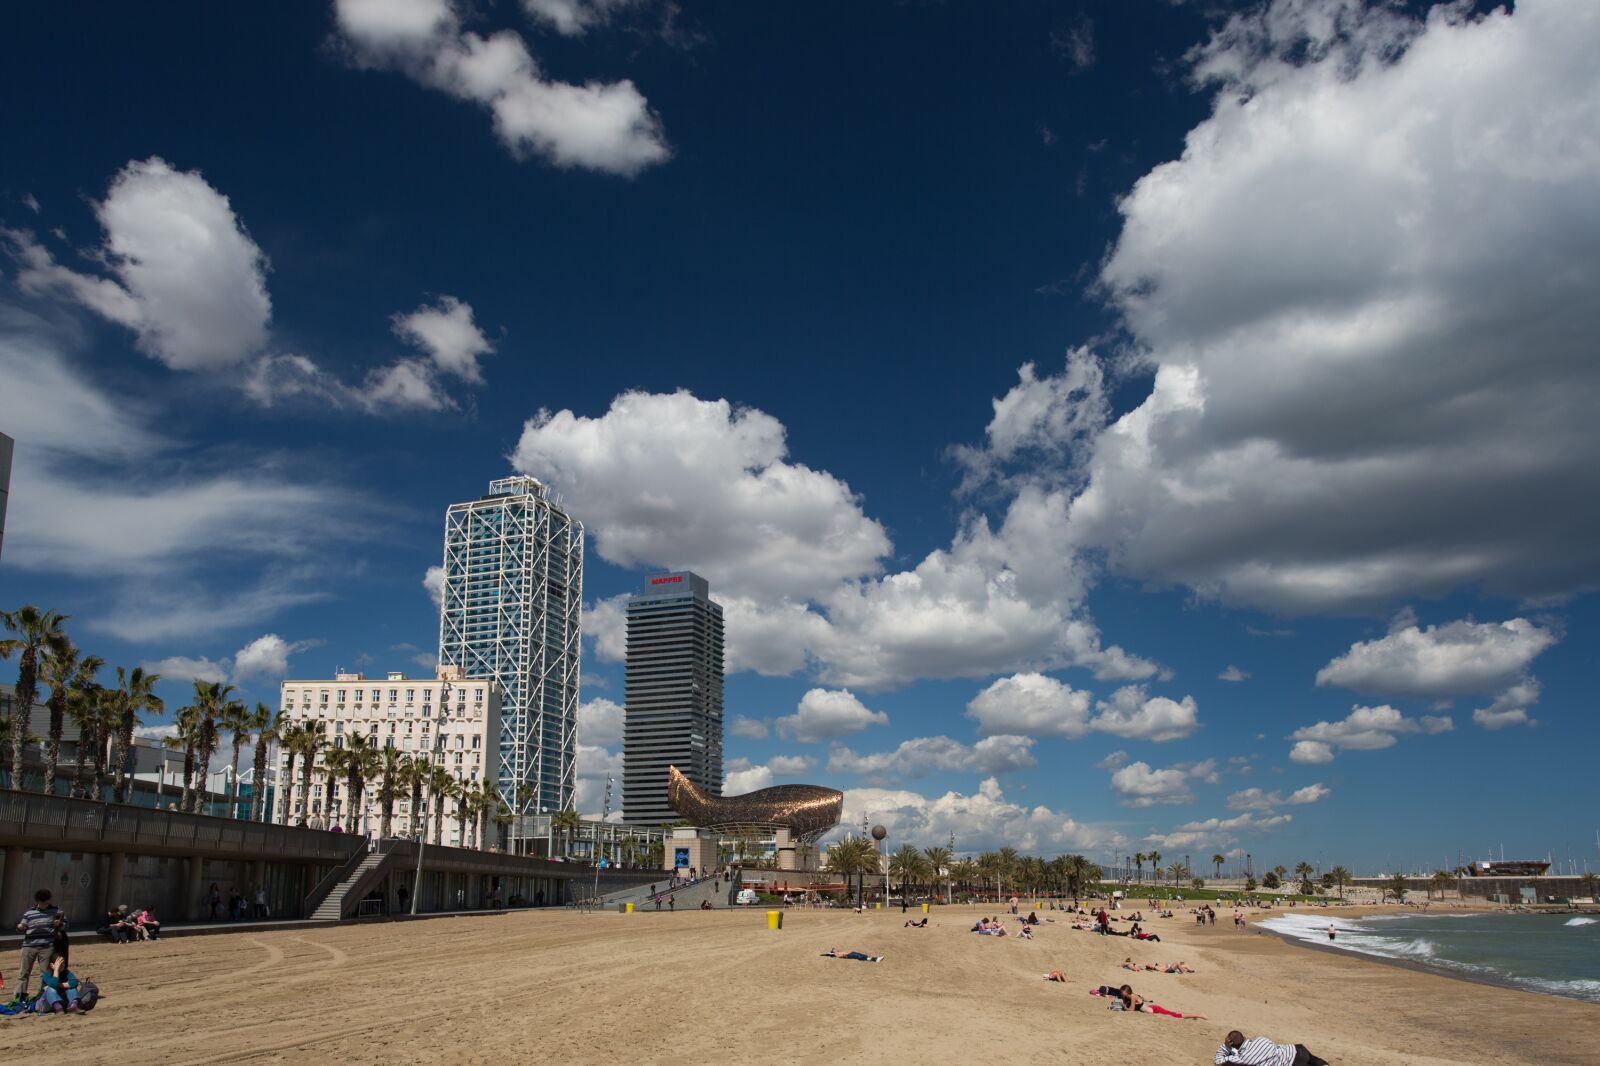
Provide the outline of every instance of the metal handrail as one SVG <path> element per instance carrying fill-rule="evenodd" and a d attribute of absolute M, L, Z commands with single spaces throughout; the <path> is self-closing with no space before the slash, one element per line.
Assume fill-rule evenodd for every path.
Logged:
<path fill-rule="evenodd" d="M 363 842 L 344 863 L 332 870 L 319 881 L 306 896 L 302 914 L 308 918 L 327 897 L 335 887 L 353 872 L 368 855 L 371 842 L 369 838 L 363 837 Z"/>

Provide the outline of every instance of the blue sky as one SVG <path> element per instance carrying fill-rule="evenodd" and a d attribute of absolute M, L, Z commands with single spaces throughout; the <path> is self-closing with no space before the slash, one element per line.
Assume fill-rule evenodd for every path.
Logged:
<path fill-rule="evenodd" d="M 1251 852 L 1256 861 L 1435 866 L 1491 849 L 1596 863 L 1584 778 L 1598 735 L 1590 710 L 1600 546 L 1597 315 L 1600 13 L 1582 0 L 1526 0 L 1511 13 L 1323 0 L 1253 4 L 897 4 L 676 6 L 653 0 L 352 0 L 320 5 L 164 5 L 159 12 L 57 6 L 16 15 L 1 74 L 0 428 L 18 439 L 0 597 L 67 611 L 79 642 L 115 663 L 160 665 L 170 706 L 199 672 L 270 700 L 281 676 L 427 668 L 438 634 L 425 574 L 439 562 L 443 509 L 515 468 L 551 482 L 589 528 L 581 802 L 588 810 L 620 758 L 620 599 L 653 567 L 697 568 L 728 611 L 730 792 L 792 779 L 830 783 L 902 841 L 1094 854 Z"/>

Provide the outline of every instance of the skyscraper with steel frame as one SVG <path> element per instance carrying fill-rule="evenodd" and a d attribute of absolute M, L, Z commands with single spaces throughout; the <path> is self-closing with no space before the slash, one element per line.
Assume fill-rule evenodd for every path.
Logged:
<path fill-rule="evenodd" d="M 534 477 L 518 476 L 493 480 L 485 497 L 448 507 L 445 526 L 439 664 L 459 667 L 466 679 L 494 678 L 503 689 L 499 746 L 499 789 L 503 800 L 517 813 L 571 809 L 575 796 L 576 719 L 580 672 L 580 625 L 583 567 L 583 527 L 562 508 L 560 499 Z"/>
<path fill-rule="evenodd" d="M 689 571 L 650 576 L 644 588 L 630 597 L 627 612 L 624 742 L 624 821 L 635 825 L 661 824 L 679 819 L 668 799 L 669 767 L 674 766 L 698 787 L 716 797 L 722 793 L 724 640 L 722 608 L 710 599 L 707 580 Z"/>

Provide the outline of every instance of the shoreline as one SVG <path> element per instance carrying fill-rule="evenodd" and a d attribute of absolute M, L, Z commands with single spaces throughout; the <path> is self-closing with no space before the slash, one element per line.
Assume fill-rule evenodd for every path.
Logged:
<path fill-rule="evenodd" d="M 1369 961 L 1415 972 L 1486 986 L 1593 1005 L 1594 1001 L 1586 998 L 1528 986 L 1510 977 L 1468 972 L 1399 957 L 1330 946 L 1320 942 L 1302 939 L 1263 924 L 1266 918 L 1255 923 L 1257 930 L 1271 935 L 1292 946 L 1343 958 Z M 1366 914 L 1361 919 L 1380 915 Z"/>

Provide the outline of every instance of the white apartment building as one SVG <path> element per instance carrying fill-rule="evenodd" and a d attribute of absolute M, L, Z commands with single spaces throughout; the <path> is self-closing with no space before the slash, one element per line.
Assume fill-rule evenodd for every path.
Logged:
<path fill-rule="evenodd" d="M 434 679 L 414 679 L 392 671 L 382 681 L 357 673 L 339 673 L 331 680 L 288 680 L 281 684 L 281 706 L 293 723 L 320 722 L 328 749 L 343 749 L 352 735 L 361 734 L 376 748 L 392 747 L 413 758 L 426 758 L 468 785 L 498 780 L 501 691 L 495 680 L 463 680 L 457 667 L 440 667 Z M 277 821 L 288 824 L 341 825 L 345 831 L 378 834 L 382 810 L 377 798 L 382 779 L 369 780 L 365 787 L 365 826 L 352 825 L 347 782 L 342 773 L 333 780 L 332 804 L 327 805 L 327 786 L 321 772 L 314 772 L 307 805 L 301 805 L 302 763 L 296 764 L 293 782 L 281 790 Z M 414 831 L 409 789 L 397 795 L 389 834 L 407 837 Z M 443 843 L 461 846 L 454 801 L 445 801 Z M 280 750 L 278 757 L 280 781 L 288 768 L 288 755 Z M 320 751 L 313 764 L 320 770 L 326 760 Z M 435 839 L 430 825 L 428 839 Z"/>

